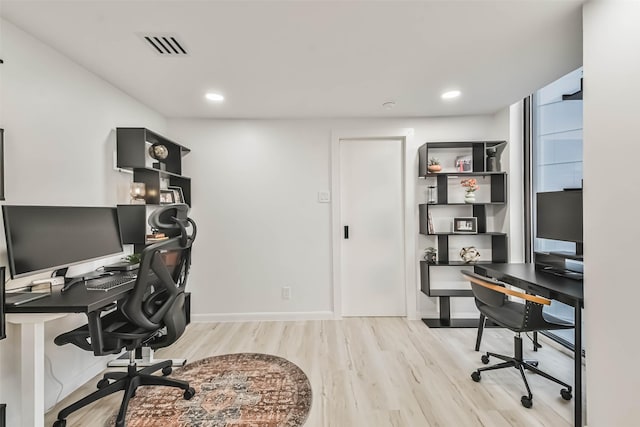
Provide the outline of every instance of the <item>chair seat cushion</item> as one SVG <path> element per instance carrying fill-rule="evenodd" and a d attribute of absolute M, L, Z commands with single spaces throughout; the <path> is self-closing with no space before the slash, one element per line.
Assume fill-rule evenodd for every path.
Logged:
<path fill-rule="evenodd" d="M 83 325 L 71 331 L 58 335 L 54 340 L 55 344 L 61 346 L 67 344 L 72 344 L 87 351 L 93 351 L 95 355 L 100 355 L 116 354 L 120 352 L 124 349 L 130 350 L 138 347 L 144 342 L 152 338 L 157 332 L 156 330 L 150 331 L 129 323 L 125 316 L 116 310 L 105 315 L 100 318 L 100 337 L 103 346 L 97 347 L 91 339 L 90 329 L 88 324 Z"/>
<path fill-rule="evenodd" d="M 527 332 L 541 330 L 567 329 L 575 327 L 572 323 L 566 321 L 547 313 L 542 313 L 543 318 L 534 320 L 526 324 L 523 321 L 525 313 L 526 305 L 521 303 L 507 300 L 502 306 L 496 307 L 488 305 L 476 300 L 476 304 L 481 313 L 497 324 L 516 332 Z"/>

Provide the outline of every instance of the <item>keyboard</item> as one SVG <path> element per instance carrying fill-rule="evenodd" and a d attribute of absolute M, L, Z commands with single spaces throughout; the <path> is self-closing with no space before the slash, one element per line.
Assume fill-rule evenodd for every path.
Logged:
<path fill-rule="evenodd" d="M 102 277 L 90 280 L 85 283 L 86 290 L 95 290 L 106 291 L 135 282 L 137 275 L 134 273 L 128 273 L 119 275 L 106 277 Z"/>

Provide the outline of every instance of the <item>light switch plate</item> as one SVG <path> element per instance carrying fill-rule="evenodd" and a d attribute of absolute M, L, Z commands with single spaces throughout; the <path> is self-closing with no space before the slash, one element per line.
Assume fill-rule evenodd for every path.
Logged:
<path fill-rule="evenodd" d="M 318 194 L 318 202 L 321 203 L 329 203 L 330 201 L 330 192 L 328 191 L 319 191 Z"/>

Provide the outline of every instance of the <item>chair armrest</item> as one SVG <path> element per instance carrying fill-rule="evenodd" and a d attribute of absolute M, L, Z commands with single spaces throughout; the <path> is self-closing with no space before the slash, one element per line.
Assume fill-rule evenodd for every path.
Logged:
<path fill-rule="evenodd" d="M 517 291 L 508 288 L 496 283 L 500 283 L 476 274 L 465 271 L 461 271 L 462 275 L 466 277 L 471 282 L 484 287 L 500 293 L 543 305 L 550 305 L 552 301 L 546 298 Z"/>

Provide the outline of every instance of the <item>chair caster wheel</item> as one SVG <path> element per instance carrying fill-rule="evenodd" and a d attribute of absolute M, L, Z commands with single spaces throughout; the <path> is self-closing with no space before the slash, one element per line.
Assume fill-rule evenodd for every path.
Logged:
<path fill-rule="evenodd" d="M 566 389 L 562 389 L 561 392 L 561 396 L 564 400 L 568 400 L 567 401 L 572 399 L 572 393 L 570 390 Z"/>
<path fill-rule="evenodd" d="M 66 425 L 66 420 L 56 420 L 53 425 L 53 427 L 65 427 Z"/>
<path fill-rule="evenodd" d="M 97 384 L 97 388 L 100 389 L 102 389 L 106 387 L 110 384 L 108 379 L 104 378 L 100 380 L 99 380 Z"/>
<path fill-rule="evenodd" d="M 530 398 L 527 396 L 522 396 L 521 399 L 521 404 L 526 408 L 531 408 L 532 406 L 532 398 Z"/>
<path fill-rule="evenodd" d="M 490 359 L 488 355 L 483 355 L 481 358 L 482 363 L 484 364 L 488 364 Z"/>
<path fill-rule="evenodd" d="M 190 400 L 195 394 L 196 393 L 194 388 L 192 387 L 190 387 L 184 392 L 183 396 L 185 400 Z"/>
<path fill-rule="evenodd" d="M 171 374 L 172 372 L 172 368 L 171 366 L 167 366 L 162 369 L 162 374 L 163 376 L 167 376 Z"/>
<path fill-rule="evenodd" d="M 478 371 L 474 371 L 471 375 L 472 380 L 475 382 L 480 382 L 481 378 L 480 372 Z"/>

